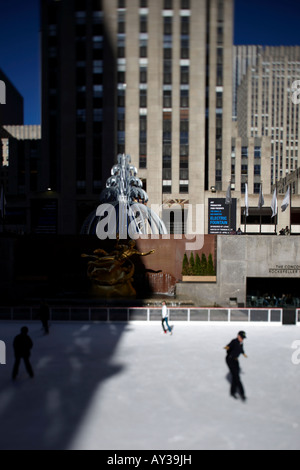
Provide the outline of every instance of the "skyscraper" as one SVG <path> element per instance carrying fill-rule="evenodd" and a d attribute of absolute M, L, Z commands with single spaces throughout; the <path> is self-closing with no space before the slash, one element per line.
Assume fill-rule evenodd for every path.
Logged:
<path fill-rule="evenodd" d="M 78 233 L 86 216 L 97 207 L 100 192 L 119 153 L 130 154 L 149 195 L 149 203 L 167 207 L 169 201 L 175 201 L 182 209 L 185 202 L 205 205 L 205 192 L 212 187 L 225 192 L 231 177 L 232 75 L 232 52 L 233 6 L 231 0 L 73 0 L 57 1 L 41 1 L 42 65 L 42 106 L 43 164 L 45 184 L 55 192 L 58 200 L 58 233 Z"/>
<path fill-rule="evenodd" d="M 0 80 L 3 86 L 3 94 L 5 97 L 5 104 L 1 104 L 0 100 L 0 126 L 5 125 L 22 125 L 24 121 L 24 106 L 23 97 L 15 87 L 11 81 L 3 71 L 4 70 L 0 69 Z M 1 95 L 2 98 L 2 92 Z"/>
<path fill-rule="evenodd" d="M 293 233 L 299 233 L 299 193 L 297 181 L 299 162 L 299 105 L 293 98 L 294 86 L 298 79 L 300 70 L 300 46 L 277 47 L 261 46 L 235 46 L 233 51 L 234 77 L 234 113 L 236 117 L 236 133 L 238 137 L 235 142 L 241 141 L 242 164 L 241 187 L 242 193 L 244 184 L 248 182 L 252 208 L 250 210 L 252 223 L 260 218 L 261 213 L 265 214 L 264 221 L 266 225 L 274 223 L 274 219 L 270 218 L 271 195 L 277 183 L 277 195 L 284 196 L 288 182 L 294 181 L 291 187 L 293 203 L 289 210 L 284 213 L 278 212 L 278 224 L 285 225 L 290 222 Z M 267 200 L 266 206 L 263 210 L 257 208 L 257 195 L 259 191 L 263 184 Z"/>
<path fill-rule="evenodd" d="M 286 47 L 267 47 L 258 49 L 255 63 L 249 67 L 241 83 L 238 93 L 238 114 L 239 132 L 241 136 L 269 136 L 271 140 L 271 184 L 298 168 L 298 142 L 300 121 L 299 116 L 299 106 L 294 104 L 292 99 L 293 83 L 299 78 L 300 68 L 300 46 L 288 46 Z M 246 46 L 236 47 L 238 51 Z"/>

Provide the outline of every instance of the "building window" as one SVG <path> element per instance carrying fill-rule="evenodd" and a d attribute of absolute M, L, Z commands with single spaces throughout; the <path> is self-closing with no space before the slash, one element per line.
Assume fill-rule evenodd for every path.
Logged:
<path fill-rule="evenodd" d="M 188 145 L 189 143 L 189 122 L 187 121 L 181 121 L 180 124 L 180 145 Z"/>
<path fill-rule="evenodd" d="M 140 15 L 140 33 L 147 33 L 148 27 L 148 19 L 147 15 Z"/>
<path fill-rule="evenodd" d="M 147 66 L 140 66 L 140 83 L 147 83 Z"/>
<path fill-rule="evenodd" d="M 103 72 L 103 61 L 101 60 L 94 60 L 93 63 L 93 74 L 102 74 Z"/>
<path fill-rule="evenodd" d="M 218 4 L 218 22 L 222 22 L 224 19 L 224 6 L 223 1 L 219 1 Z"/>
<path fill-rule="evenodd" d="M 248 147 L 244 146 L 242 146 L 241 153 L 241 157 L 244 158 L 248 158 Z"/>
<path fill-rule="evenodd" d="M 184 9 L 190 9 L 190 0 L 181 0 L 181 7 L 182 11 Z"/>
<path fill-rule="evenodd" d="M 190 18 L 187 16 L 182 16 L 181 19 L 181 35 L 189 35 L 190 29 Z"/>
<path fill-rule="evenodd" d="M 148 35 L 146 34 L 141 34 L 140 37 L 140 45 L 139 43 L 140 51 L 140 58 L 146 58 L 147 56 L 147 51 L 148 39 Z"/>
<path fill-rule="evenodd" d="M 254 165 L 254 175 L 256 175 L 260 176 L 261 174 L 261 165 Z"/>
<path fill-rule="evenodd" d="M 180 193 L 188 193 L 189 191 L 189 187 L 188 183 L 180 183 L 179 190 Z"/>
<path fill-rule="evenodd" d="M 259 183 L 254 183 L 254 194 L 259 194 L 260 192 L 260 188 L 261 184 Z"/>
<path fill-rule="evenodd" d="M 139 168 L 147 168 L 147 145 L 144 143 L 140 143 L 139 150 L 140 153 L 139 158 Z"/>
<path fill-rule="evenodd" d="M 217 64 L 217 86 L 223 86 L 223 65 L 221 64 Z"/>
<path fill-rule="evenodd" d="M 172 123 L 171 119 L 167 120 L 164 120 L 163 123 L 163 143 L 170 143 L 172 140 Z"/>
<path fill-rule="evenodd" d="M 173 7 L 173 0 L 164 0 L 164 9 L 172 9 Z"/>
<path fill-rule="evenodd" d="M 247 175 L 248 173 L 248 165 L 241 165 L 241 174 L 243 175 Z"/>
<path fill-rule="evenodd" d="M 217 31 L 217 44 L 223 44 L 223 28 L 222 26 L 218 26 Z"/>
<path fill-rule="evenodd" d="M 180 83 L 183 84 L 189 84 L 189 66 L 181 66 L 180 69 Z"/>
<path fill-rule="evenodd" d="M 86 22 L 86 12 L 84 11 L 77 11 L 75 14 L 76 20 L 76 24 L 85 24 Z"/>
<path fill-rule="evenodd" d="M 142 168 L 146 168 L 147 166 L 147 116 L 142 115 L 144 116 L 140 116 L 139 127 L 140 127 L 139 136 L 139 153 L 140 151 L 139 160 L 139 167 Z"/>
<path fill-rule="evenodd" d="M 85 122 L 86 120 L 86 109 L 77 109 L 76 113 L 77 115 L 77 121 Z"/>
<path fill-rule="evenodd" d="M 165 194 L 171 194 L 172 190 L 171 182 L 165 182 L 163 185 L 162 189 L 162 193 Z"/>
<path fill-rule="evenodd" d="M 255 146 L 254 151 L 254 158 L 261 158 L 261 147 L 259 146 Z"/>
<path fill-rule="evenodd" d="M 171 84 L 172 82 L 172 60 L 164 60 L 164 66 L 163 83 L 166 84 Z"/>
<path fill-rule="evenodd" d="M 172 108 L 172 90 L 170 89 L 164 89 L 163 92 L 163 108 Z"/>
<path fill-rule="evenodd" d="M 187 35 L 181 35 L 181 59 L 188 59 L 189 57 L 189 36 Z"/>
<path fill-rule="evenodd" d="M 218 169 L 216 171 L 216 183 L 221 183 L 222 181 L 222 170 Z"/>
<path fill-rule="evenodd" d="M 140 89 L 140 100 L 139 107 L 142 108 L 147 108 L 147 89 Z"/>
<path fill-rule="evenodd" d="M 187 89 L 181 89 L 180 92 L 180 107 L 183 108 L 188 108 L 189 106 L 189 90 Z"/>
<path fill-rule="evenodd" d="M 117 54 L 118 58 L 125 58 L 125 43 L 126 39 L 125 34 L 118 34 L 117 45 Z"/>

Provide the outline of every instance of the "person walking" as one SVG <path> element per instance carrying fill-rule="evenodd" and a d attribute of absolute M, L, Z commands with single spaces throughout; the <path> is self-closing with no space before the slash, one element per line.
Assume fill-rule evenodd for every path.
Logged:
<path fill-rule="evenodd" d="M 33 345 L 32 339 L 28 336 L 28 326 L 23 326 L 20 333 L 15 337 L 13 342 L 13 346 L 15 357 L 15 361 L 13 369 L 12 376 L 13 380 L 15 380 L 17 376 L 19 371 L 19 367 L 21 359 L 25 360 L 24 361 L 25 367 L 30 377 L 33 378 L 34 376 L 33 370 L 29 359 Z"/>
<path fill-rule="evenodd" d="M 171 335 L 172 333 L 172 329 L 169 325 L 168 320 L 169 316 L 169 312 L 165 301 L 163 301 L 162 304 L 162 327 L 165 334 L 167 333 L 167 329 Z M 165 325 L 165 323 L 167 328 L 166 330 Z"/>
<path fill-rule="evenodd" d="M 48 324 L 50 315 L 50 311 L 49 306 L 45 300 L 43 300 L 40 305 L 38 317 L 39 317 L 42 323 L 42 325 L 45 334 L 49 334 L 49 326 Z"/>
<path fill-rule="evenodd" d="M 238 359 L 241 353 L 246 359 L 247 357 L 244 351 L 243 344 L 243 340 L 246 339 L 246 333 L 243 331 L 239 331 L 236 339 L 234 339 L 224 348 L 227 352 L 226 362 L 230 371 L 232 376 L 231 391 L 231 396 L 236 399 L 237 399 L 236 393 L 238 389 L 243 401 L 246 400 L 244 388 L 242 383 L 240 379 L 240 367 Z"/>

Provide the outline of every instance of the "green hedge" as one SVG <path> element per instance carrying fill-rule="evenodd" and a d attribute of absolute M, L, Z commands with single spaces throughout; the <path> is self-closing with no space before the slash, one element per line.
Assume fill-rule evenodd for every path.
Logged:
<path fill-rule="evenodd" d="M 197 252 L 195 256 L 192 251 L 189 259 L 185 252 L 182 264 L 182 276 L 212 276 L 216 275 L 216 274 L 213 262 L 213 257 L 209 253 L 208 260 L 203 252 L 201 258 Z"/>

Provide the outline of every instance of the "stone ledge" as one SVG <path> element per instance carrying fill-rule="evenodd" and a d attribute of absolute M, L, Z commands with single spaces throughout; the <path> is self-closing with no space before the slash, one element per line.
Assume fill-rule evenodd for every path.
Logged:
<path fill-rule="evenodd" d="M 216 283 L 217 279 L 216 276 L 182 276 L 182 282 L 190 282 L 207 283 Z"/>

